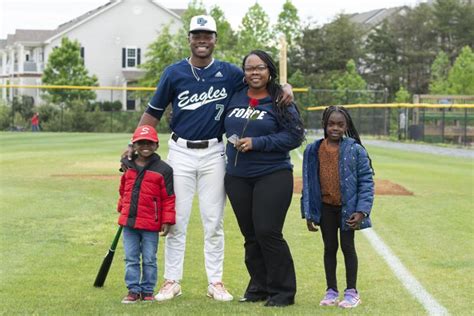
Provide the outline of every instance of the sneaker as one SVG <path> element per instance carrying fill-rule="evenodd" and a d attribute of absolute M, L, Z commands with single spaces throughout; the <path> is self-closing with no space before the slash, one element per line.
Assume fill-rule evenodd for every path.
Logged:
<path fill-rule="evenodd" d="M 353 308 L 358 306 L 361 302 L 358 292 L 354 289 L 346 289 L 344 293 L 344 300 L 339 303 L 338 306 L 342 308 Z"/>
<path fill-rule="evenodd" d="M 137 293 L 129 292 L 127 296 L 126 296 L 122 299 L 121 303 L 126 304 L 131 304 L 139 302 L 140 298 L 140 295 Z"/>
<path fill-rule="evenodd" d="M 155 296 L 155 300 L 159 301 L 163 301 L 173 299 L 173 298 L 181 295 L 182 294 L 181 289 L 179 282 L 172 280 L 165 280 L 157 295 Z"/>
<path fill-rule="evenodd" d="M 229 301 L 233 300 L 233 296 L 226 290 L 222 282 L 217 282 L 209 284 L 208 289 L 207 296 L 214 299 L 218 301 Z"/>
<path fill-rule="evenodd" d="M 142 293 L 141 296 L 141 300 L 145 302 L 153 302 L 154 300 L 154 298 L 153 293 Z"/>
<path fill-rule="evenodd" d="M 339 294 L 339 293 L 331 288 L 327 290 L 327 291 L 324 298 L 321 300 L 319 305 L 322 306 L 336 306 L 338 302 Z"/>

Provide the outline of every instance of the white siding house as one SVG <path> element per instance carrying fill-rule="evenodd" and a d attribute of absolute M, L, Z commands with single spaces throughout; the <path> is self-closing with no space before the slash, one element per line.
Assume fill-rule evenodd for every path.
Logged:
<path fill-rule="evenodd" d="M 48 31 L 30 30 L 17 30 L 14 35 L 9 35 L 6 40 L 0 40 L 0 84 L 41 84 L 41 75 L 49 55 L 54 48 L 60 46 L 62 36 L 80 42 L 85 65 L 90 74 L 98 77 L 100 86 L 127 86 L 134 83 L 144 72 L 136 67 L 144 60 L 147 48 L 159 35 L 163 26 L 170 25 L 170 31 L 173 35 L 182 25 L 180 17 L 181 10 L 171 10 L 164 7 L 152 0 L 113 0 L 102 6 L 61 25 L 55 30 Z M 125 109 L 133 110 L 136 105 L 133 99 L 127 101 L 127 93 L 119 91 L 97 91 L 97 100 L 120 100 Z M 37 101 L 41 101 L 35 89 L 21 89 L 14 93 L 21 95 L 32 95 Z M 13 93 L 9 93 L 3 88 L 2 98 L 11 98 Z"/>

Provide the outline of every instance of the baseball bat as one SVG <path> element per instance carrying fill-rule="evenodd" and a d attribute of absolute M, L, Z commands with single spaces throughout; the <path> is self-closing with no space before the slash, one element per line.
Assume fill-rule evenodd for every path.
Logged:
<path fill-rule="evenodd" d="M 104 284 L 110 268 L 112 263 L 115 252 L 123 227 L 119 226 L 114 239 L 110 247 L 110 248 L 104 258 L 97 275 L 94 283 L 94 287 L 102 287 Z"/>

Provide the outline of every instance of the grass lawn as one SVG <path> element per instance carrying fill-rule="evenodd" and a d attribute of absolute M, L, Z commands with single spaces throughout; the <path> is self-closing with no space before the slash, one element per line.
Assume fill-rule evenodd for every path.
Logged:
<path fill-rule="evenodd" d="M 99 315 L 204 314 L 221 315 L 225 314 L 300 315 L 320 313 L 329 314 L 347 313 L 335 308 L 321 308 L 318 304 L 326 288 L 322 260 L 322 244 L 320 233 L 309 233 L 300 217 L 299 194 L 295 194 L 287 219 L 284 232 L 293 254 L 297 273 L 298 291 L 295 305 L 284 309 L 264 308 L 261 303 L 215 302 L 205 297 L 207 284 L 204 268 L 202 232 L 197 202 L 193 211 L 189 227 L 182 296 L 170 302 L 125 306 L 119 302 L 126 293 L 123 277 L 123 251 L 121 242 L 104 288 L 98 290 L 92 286 L 99 266 L 117 229 L 116 201 L 119 182 L 118 161 L 130 135 L 120 134 L 33 133 L 0 133 L 1 152 L 0 157 L 0 283 L 0 314 L 8 315 L 21 314 L 55 315 L 74 314 Z M 474 235 L 473 202 L 474 167 L 473 160 L 411 153 L 374 147 L 368 147 L 378 178 L 391 180 L 414 192 L 413 196 L 376 196 L 372 218 L 376 232 L 431 295 L 453 315 L 473 314 Z M 392 314 L 426 314 L 424 308 L 407 291 L 361 233 L 356 236 L 359 260 L 359 289 L 363 303 L 353 313 L 369 315 Z M 243 263 L 243 242 L 229 202 L 225 211 L 226 245 L 224 279 L 226 286 L 237 299 L 241 296 L 249 279 Z M 163 240 L 159 242 L 159 284 L 163 281 Z M 340 289 L 344 289 L 345 282 L 342 255 L 340 255 L 338 274 Z M 167 136 L 163 135 L 159 154 L 166 159 Z M 294 152 L 295 175 L 301 175 L 301 160 Z"/>

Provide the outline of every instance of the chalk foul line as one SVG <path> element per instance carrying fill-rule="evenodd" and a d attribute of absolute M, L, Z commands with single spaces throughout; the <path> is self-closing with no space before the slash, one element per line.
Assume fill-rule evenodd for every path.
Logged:
<path fill-rule="evenodd" d="M 365 229 L 360 231 L 362 232 L 375 250 L 386 262 L 395 275 L 412 296 L 418 300 L 430 315 L 449 315 L 448 310 L 436 301 L 434 297 L 428 293 L 426 289 L 421 284 L 409 271 L 398 258 L 374 231 L 373 229 Z"/>

